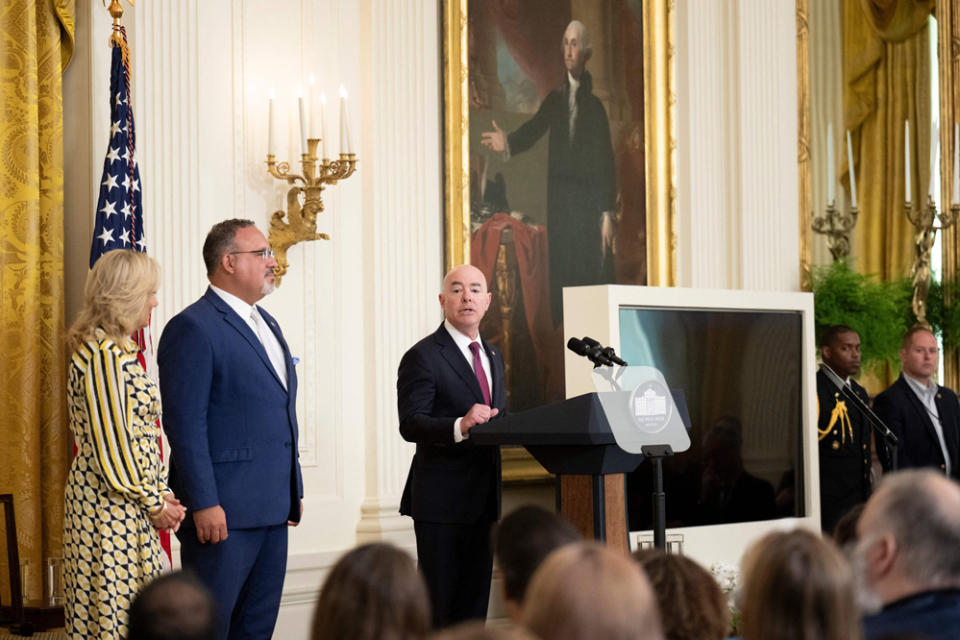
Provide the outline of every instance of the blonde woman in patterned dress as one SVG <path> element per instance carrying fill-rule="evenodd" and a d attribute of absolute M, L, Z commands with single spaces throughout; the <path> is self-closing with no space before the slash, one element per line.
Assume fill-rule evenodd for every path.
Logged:
<path fill-rule="evenodd" d="M 161 465 L 156 422 L 160 414 L 159 390 L 137 361 L 137 346 L 129 339 L 133 332 L 149 324 L 150 313 L 157 304 L 156 293 L 160 278 L 159 265 L 145 254 L 116 249 L 101 256 L 89 274 L 85 286 L 83 307 L 67 336 L 73 352 L 69 369 L 68 400 L 70 423 L 77 449 L 66 484 L 63 542 L 67 633 L 71 638 L 115 640 L 126 636 L 128 607 L 141 587 L 162 570 L 164 559 L 157 530 L 177 530 L 186 510 L 167 488 Z"/>

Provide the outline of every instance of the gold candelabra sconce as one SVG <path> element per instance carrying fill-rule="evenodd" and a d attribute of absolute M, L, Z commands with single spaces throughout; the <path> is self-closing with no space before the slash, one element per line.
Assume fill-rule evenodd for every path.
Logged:
<path fill-rule="evenodd" d="M 926 207 L 915 207 L 907 200 L 905 207 L 907 217 L 915 228 L 915 259 L 911 273 L 914 291 L 912 302 L 912 309 L 917 319 L 918 324 L 927 325 L 926 317 L 926 302 L 930 287 L 932 273 L 931 268 L 931 255 L 937 232 L 945 230 L 954 225 L 960 215 L 960 204 L 955 203 L 951 205 L 948 211 L 939 211 L 932 197 L 928 196 Z"/>
<path fill-rule="evenodd" d="M 851 233 L 856 225 L 859 212 L 857 201 L 856 176 L 851 131 L 846 131 L 846 145 L 849 181 L 850 207 L 848 211 L 840 211 L 836 206 L 835 192 L 834 143 L 832 123 L 828 123 L 826 142 L 827 176 L 827 206 L 824 214 L 814 216 L 811 225 L 813 231 L 826 237 L 826 243 L 834 261 L 845 259 L 851 252 Z"/>
<path fill-rule="evenodd" d="M 823 215 L 814 216 L 811 226 L 814 232 L 826 236 L 826 243 L 834 261 L 845 259 L 851 253 L 851 242 L 850 237 L 858 218 L 859 210 L 856 205 L 852 206 L 848 212 L 839 211 L 835 202 L 829 202 Z"/>
<path fill-rule="evenodd" d="M 299 242 L 330 239 L 328 233 L 317 233 L 317 215 L 324 210 L 322 194 L 327 185 L 332 185 L 351 176 L 355 171 L 358 160 L 355 153 L 340 153 L 339 160 L 319 159 L 316 154 L 321 138 L 308 138 L 307 143 L 307 153 L 301 154 L 302 175 L 291 174 L 289 162 L 277 162 L 274 155 L 268 152 L 266 161 L 268 174 L 291 185 L 286 197 L 287 209 L 275 211 L 271 216 L 269 231 L 269 243 L 274 252 L 276 263 L 274 270 L 276 286 L 279 285 L 288 268 L 287 253 L 288 249 Z"/>

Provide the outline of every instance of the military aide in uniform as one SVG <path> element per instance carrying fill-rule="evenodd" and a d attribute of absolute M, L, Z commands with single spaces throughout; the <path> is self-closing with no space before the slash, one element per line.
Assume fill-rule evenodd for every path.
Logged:
<path fill-rule="evenodd" d="M 821 369 L 816 376 L 817 383 L 821 521 L 823 532 L 831 533 L 838 519 L 852 507 L 867 500 L 871 491 L 872 430 L 869 423 Z M 821 360 L 841 378 L 849 382 L 850 388 L 866 403 L 870 401 L 865 389 L 851 379 L 860 369 L 860 338 L 854 330 L 844 325 L 832 325 L 825 330 L 820 341 Z"/>

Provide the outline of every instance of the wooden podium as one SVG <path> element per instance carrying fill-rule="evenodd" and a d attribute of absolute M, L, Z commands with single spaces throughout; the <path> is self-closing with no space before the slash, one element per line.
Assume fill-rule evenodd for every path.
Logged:
<path fill-rule="evenodd" d="M 470 439 L 478 444 L 491 445 L 515 444 L 524 446 L 537 461 L 560 479 L 560 512 L 574 523 L 584 536 L 605 542 L 609 547 L 629 552 L 625 486 L 625 473 L 635 470 L 643 460 L 643 455 L 625 452 L 617 444 L 597 393 L 589 393 L 557 403 L 506 416 L 475 427 L 470 432 Z"/>

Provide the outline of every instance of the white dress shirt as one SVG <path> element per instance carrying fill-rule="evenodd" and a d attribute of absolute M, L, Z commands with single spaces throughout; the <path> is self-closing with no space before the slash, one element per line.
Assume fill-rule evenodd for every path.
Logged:
<path fill-rule="evenodd" d="M 938 392 L 938 386 L 932 382 L 927 385 L 915 378 L 904 372 L 903 376 L 909 386 L 921 402 L 930 415 L 931 422 L 935 429 L 945 462 L 945 472 L 948 477 L 951 475 L 952 467 L 950 458 L 945 441 L 942 424 L 939 415 L 938 409 L 936 405 L 936 396 Z"/>
<path fill-rule="evenodd" d="M 580 85 L 580 81 L 572 76 L 568 70 L 569 94 L 568 98 L 569 116 L 569 140 L 572 142 L 575 133 L 576 119 L 578 114 L 577 93 Z"/>

